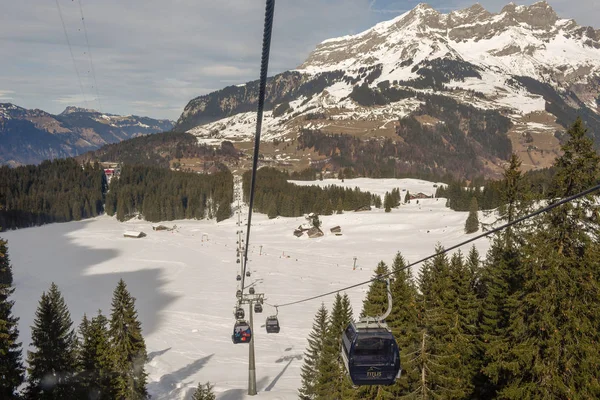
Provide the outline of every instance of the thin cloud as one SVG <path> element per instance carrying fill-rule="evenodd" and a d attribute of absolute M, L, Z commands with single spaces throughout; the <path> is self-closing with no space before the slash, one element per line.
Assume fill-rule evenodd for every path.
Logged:
<path fill-rule="evenodd" d="M 248 68 L 239 68 L 234 66 L 228 65 L 213 65 L 200 68 L 200 72 L 206 76 L 215 77 L 242 77 L 247 76 L 254 71 L 254 69 Z"/>
<path fill-rule="evenodd" d="M 6 101 L 11 100 L 13 100 L 14 97 L 10 95 L 14 94 L 16 93 L 12 90 L 0 90 L 0 100 Z"/>
<path fill-rule="evenodd" d="M 93 108 L 106 107 L 101 111 L 117 114 L 139 113 L 140 106 L 151 117 L 177 119 L 186 103 L 193 98 L 228 85 L 258 79 L 264 12 L 264 3 L 245 0 L 179 0 L 175 3 L 162 0 L 109 0 L 83 2 L 89 41 L 93 55 L 97 87 L 93 80 L 78 3 L 67 0 L 59 0 L 87 104 Z M 85 106 L 55 3 L 39 0 L 10 2 L 10 7 L 4 7 L 0 35 L 0 59 L 4 60 L 0 76 L 1 98 L 27 108 L 38 108 L 55 113 L 61 112 L 66 105 Z M 281 0 L 277 2 L 269 73 L 272 75 L 301 65 L 317 44 L 328 38 L 361 32 L 378 22 L 389 19 L 414 7 L 420 0 L 302 0 Z M 549 0 L 561 16 L 576 18 L 580 23 L 589 24 L 600 19 L 600 11 L 597 0 L 577 0 L 577 7 L 568 7 L 573 1 Z M 430 4 L 438 10 L 464 8 L 476 0 L 430 0 Z M 507 0 L 479 0 L 488 10 L 498 11 Z M 96 88 L 101 96 L 101 102 L 96 102 Z M 150 101 L 143 106 L 136 101 Z"/>

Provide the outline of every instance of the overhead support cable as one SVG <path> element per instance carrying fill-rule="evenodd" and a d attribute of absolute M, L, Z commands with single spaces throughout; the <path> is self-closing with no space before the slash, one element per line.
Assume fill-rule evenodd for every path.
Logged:
<path fill-rule="evenodd" d="M 99 93 L 98 87 L 93 60 L 91 49 L 89 44 L 87 28 L 86 25 L 81 0 L 78 0 L 82 24 L 84 29 L 85 38 L 87 47 L 87 52 L 89 57 L 91 69 L 92 76 L 94 84 L 94 88 L 96 93 L 96 98 L 100 112 L 102 112 L 102 106 Z"/>
<path fill-rule="evenodd" d="M 258 102 L 257 119 L 254 148 L 252 170 L 250 188 L 249 209 L 248 216 L 244 254 L 242 282 L 241 286 L 243 291 L 245 287 L 245 274 L 247 266 L 251 229 L 251 224 L 253 209 L 259 153 L 260 141 L 264 108 L 268 68 L 274 15 L 275 0 L 266 0 L 266 6 L 263 39 L 259 91 Z"/>
<path fill-rule="evenodd" d="M 73 64 L 76 73 L 80 88 L 86 108 L 90 108 L 89 107 L 85 94 L 82 83 L 81 78 L 72 49 L 71 42 L 70 42 L 66 27 L 62 13 L 58 0 L 55 0 L 56 5 L 58 10 L 64 33 L 65 37 L 69 50 Z"/>

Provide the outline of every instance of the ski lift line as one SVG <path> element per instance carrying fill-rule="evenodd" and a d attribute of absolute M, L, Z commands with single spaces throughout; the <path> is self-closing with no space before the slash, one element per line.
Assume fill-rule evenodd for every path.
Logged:
<path fill-rule="evenodd" d="M 266 3 L 263 39 L 259 90 L 256 128 L 250 191 L 249 207 L 243 265 L 244 271 L 242 278 L 242 282 L 241 286 L 243 292 L 245 285 L 245 272 L 247 264 L 249 243 L 250 243 L 250 232 L 255 190 L 256 177 L 258 164 L 259 150 L 265 99 L 267 77 L 270 51 L 275 5 L 275 0 L 267 0 Z"/>
<path fill-rule="evenodd" d="M 444 254 L 480 239 L 491 235 L 495 233 L 549 211 L 560 206 L 600 190 L 600 184 L 572 196 L 563 199 L 510 222 L 457 244 L 407 265 L 399 270 L 405 270 L 429 260 L 439 255 Z M 279 308 L 299 304 L 335 294 L 344 291 L 368 284 L 393 275 L 397 270 L 389 273 L 381 275 L 367 281 L 362 282 L 333 291 L 303 299 L 296 301 L 275 305 L 274 307 Z"/>
<path fill-rule="evenodd" d="M 78 0 L 82 24 L 84 29 L 85 38 L 88 51 L 88 54 L 90 61 L 92 76 L 99 110 L 102 114 L 102 107 L 99 94 L 95 71 L 92 54 L 91 49 L 89 43 L 87 29 L 84 16 L 81 0 Z"/>
<path fill-rule="evenodd" d="M 55 0 L 56 5 L 58 10 L 64 33 L 66 41 L 67 42 L 74 67 L 76 73 L 80 88 L 86 108 L 89 108 L 89 106 L 86 98 L 81 79 L 77 66 L 70 41 L 68 35 L 66 27 L 60 6 L 58 0 Z"/>

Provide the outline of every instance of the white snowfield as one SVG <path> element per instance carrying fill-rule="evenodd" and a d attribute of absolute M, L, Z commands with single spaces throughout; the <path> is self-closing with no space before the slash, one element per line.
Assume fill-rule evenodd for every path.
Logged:
<path fill-rule="evenodd" d="M 211 221 L 175 221 L 177 231 L 153 231 L 150 222 L 135 220 L 123 223 L 105 215 L 94 219 L 5 232 L 1 235 L 8 240 L 16 287 L 14 313 L 20 317 L 20 335 L 25 351 L 29 345 L 34 314 L 41 295 L 54 280 L 63 293 L 74 321 L 78 326 L 84 313 L 92 317 L 99 308 L 109 315 L 112 293 L 119 279 L 123 278 L 135 299 L 148 350 L 149 391 L 154 399 L 189 399 L 197 384 L 209 381 L 214 384 L 218 400 L 251 399 L 297 399 L 303 355 L 314 316 L 322 301 L 330 309 L 334 296 L 280 309 L 281 333 L 266 334 L 264 320 L 276 311 L 269 306 L 254 317 L 258 397 L 246 396 L 248 371 L 248 345 L 232 345 L 233 312 L 239 267 L 235 255 L 237 226 L 234 218 L 218 223 Z M 432 253 L 437 242 L 449 247 L 469 237 L 463 231 L 467 213 L 454 212 L 445 207 L 445 199 L 426 199 L 393 209 L 391 213 L 376 209 L 369 212 L 353 212 L 321 217 L 325 236 L 317 239 L 297 238 L 292 234 L 295 227 L 305 222 L 304 218 L 278 218 L 270 220 L 264 215 L 254 213 L 249 255 L 250 282 L 261 280 L 256 286 L 258 292 L 264 292 L 269 305 L 288 302 L 327 292 L 370 279 L 378 262 L 383 259 L 389 265 L 399 250 L 410 263 Z M 351 187 L 357 186 L 381 194 L 398 187 L 412 192 L 435 193 L 434 183 L 415 180 L 388 180 L 356 179 L 342 183 Z M 360 313 L 367 285 L 348 291 L 355 315 Z M 126 230 L 144 231 L 148 237 L 138 239 L 122 237 Z M 476 242 L 482 256 L 488 250 L 489 242 L 485 239 Z M 335 236 L 328 229 L 340 225 L 343 236 Z M 341 184 L 338 180 L 326 181 L 317 184 Z M 353 271 L 353 257 L 357 257 L 357 268 Z"/>

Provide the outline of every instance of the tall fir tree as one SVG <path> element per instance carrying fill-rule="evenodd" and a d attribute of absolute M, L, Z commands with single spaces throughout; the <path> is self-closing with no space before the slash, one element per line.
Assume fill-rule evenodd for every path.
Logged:
<path fill-rule="evenodd" d="M 508 300 L 519 291 L 523 280 L 519 272 L 522 261 L 521 248 L 523 244 L 522 235 L 525 228 L 521 226 L 512 226 L 494 235 L 486 260 L 481 271 L 479 296 L 482 298 L 479 324 L 481 343 L 480 351 L 484 366 L 482 373 L 478 376 L 476 391 L 481 398 L 491 398 L 496 396 L 497 391 L 503 388 L 506 384 L 506 372 L 501 366 L 500 360 L 504 357 L 511 345 L 508 335 L 509 324 L 515 311 Z M 495 224 L 502 224 L 514 221 L 529 211 L 531 204 L 531 196 L 528 190 L 520 169 L 521 162 L 514 153 L 510 158 L 509 165 L 504 172 L 504 178 L 500 187 L 500 195 L 502 203 L 498 210 L 498 217 Z"/>
<path fill-rule="evenodd" d="M 399 346 L 402 371 L 401 377 L 392 388 L 392 393 L 397 396 L 406 395 L 415 391 L 419 383 L 420 373 L 413 360 L 413 356 L 417 351 L 420 344 L 419 325 L 419 306 L 417 301 L 418 293 L 410 268 L 406 268 L 406 261 L 401 254 L 397 253 L 392 264 L 393 280 L 391 287 L 393 302 L 392 311 L 387 321 Z"/>
<path fill-rule="evenodd" d="M 108 400 L 113 398 L 113 389 L 112 385 L 113 375 L 113 365 L 114 355 L 111 347 L 108 329 L 108 320 L 99 309 L 97 316 L 90 321 L 85 316 L 80 326 L 81 344 L 79 355 L 79 364 L 82 371 L 79 380 L 87 397 L 99 400 Z"/>
<path fill-rule="evenodd" d="M 328 331 L 328 313 L 326 308 L 323 303 L 315 316 L 312 330 L 308 338 L 308 346 L 304 356 L 304 363 L 301 369 L 301 378 L 302 382 L 299 391 L 299 398 L 302 400 L 314 400 L 317 395 L 317 385 L 319 381 L 319 372 L 318 368 L 325 344 Z"/>
<path fill-rule="evenodd" d="M 469 214 L 465 224 L 465 233 L 467 234 L 476 233 L 479 229 L 478 208 L 477 197 L 472 197 L 469 209 Z"/>
<path fill-rule="evenodd" d="M 24 379 L 24 370 L 22 359 L 21 343 L 18 342 L 18 318 L 12 315 L 12 308 L 15 302 L 9 299 L 14 292 L 12 268 L 9 257 L 7 243 L 6 241 L 0 238 L 0 398 L 5 399 L 16 399 L 18 394 L 18 390 Z"/>
<path fill-rule="evenodd" d="M 198 384 L 198 386 L 191 398 L 193 400 L 216 400 L 216 396 L 213 390 L 213 385 L 210 384 L 210 382 L 208 382 L 204 384 Z"/>
<path fill-rule="evenodd" d="M 480 303 L 475 288 L 476 276 L 465 262 L 460 251 L 453 254 L 450 263 L 450 274 L 453 290 L 456 297 L 454 303 L 448 303 L 453 308 L 454 320 L 451 332 L 454 336 L 454 341 L 459 351 L 458 369 L 459 378 L 464 384 L 465 390 L 469 393 L 469 397 L 472 397 L 471 391 L 473 391 L 475 378 L 482 367 L 480 349 L 478 325 Z"/>
<path fill-rule="evenodd" d="M 576 201 L 568 203 L 545 214 L 536 221 L 538 229 L 527 233 L 526 242 L 522 250 L 527 262 L 521 263 L 520 272 L 523 279 L 522 288 L 510 298 L 515 309 L 508 331 L 508 336 L 511 346 L 505 356 L 496 362 L 498 368 L 507 371 L 507 384 L 499 392 L 499 397 L 509 399 L 539 398 L 544 399 L 557 398 L 583 399 L 600 398 L 600 370 L 598 366 L 600 355 L 598 322 L 600 318 L 600 253 L 597 237 L 599 226 L 592 216 L 596 207 L 596 199 L 591 195 Z M 550 191 L 552 199 L 562 198 L 576 194 L 596 184 L 600 175 L 600 158 L 595 152 L 581 120 L 579 118 L 568 131 L 569 138 L 562 148 L 564 154 L 555 161 L 556 173 Z"/>
<path fill-rule="evenodd" d="M 77 398 L 79 393 L 75 377 L 78 368 L 77 357 L 77 341 L 75 332 L 72 327 L 72 323 L 67 306 L 57 286 L 52 283 L 48 293 L 43 293 L 37 310 L 32 331 L 32 345 L 35 350 L 28 352 L 28 362 L 29 366 L 27 379 L 26 398 L 31 399 L 68 399 Z"/>
<path fill-rule="evenodd" d="M 390 192 L 386 192 L 384 198 L 384 203 L 385 212 L 391 212 L 392 204 L 392 199 L 390 194 L 388 193 Z"/>
<path fill-rule="evenodd" d="M 116 288 L 113 295 L 109 334 L 114 353 L 115 378 L 113 383 L 115 391 L 115 398 L 131 400 L 146 399 L 148 396 L 146 386 L 147 375 L 144 368 L 147 357 L 145 342 L 142 334 L 142 330 L 135 307 L 135 300 L 127 290 L 125 282 L 121 279 Z"/>
<path fill-rule="evenodd" d="M 338 293 L 335 298 L 333 307 L 330 316 L 328 329 L 322 354 L 318 364 L 317 399 L 322 400 L 329 399 L 333 400 L 352 399 L 354 395 L 350 381 L 343 366 L 340 353 L 341 339 L 342 332 L 350 322 L 352 318 L 352 313 L 349 302 L 346 295 L 343 297 Z"/>
<path fill-rule="evenodd" d="M 436 249 L 437 255 L 431 261 L 424 264 L 419 279 L 421 293 L 422 325 L 423 329 L 421 336 L 423 348 L 415 362 L 419 366 L 421 374 L 427 375 L 427 386 L 421 389 L 423 393 L 428 393 L 432 398 L 459 399 L 469 398 L 473 391 L 472 372 L 468 364 L 473 356 L 472 337 L 471 332 L 466 325 L 469 319 L 468 315 L 463 315 L 459 309 L 461 302 L 460 287 L 471 285 L 471 281 L 457 283 L 456 272 L 457 266 L 452 266 L 445 255 L 441 253 L 442 249 L 439 245 Z"/>

